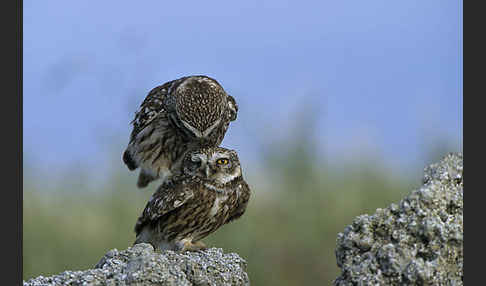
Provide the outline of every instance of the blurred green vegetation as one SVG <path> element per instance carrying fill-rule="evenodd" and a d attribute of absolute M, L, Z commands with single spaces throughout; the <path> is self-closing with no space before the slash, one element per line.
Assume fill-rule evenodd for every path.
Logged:
<path fill-rule="evenodd" d="M 329 166 L 325 159 L 313 155 L 312 147 L 299 144 L 281 144 L 277 151 L 269 152 L 265 159 L 264 169 L 269 172 L 253 174 L 248 166 L 244 172 L 253 192 L 246 214 L 234 223 L 224 226 L 204 241 L 210 246 L 221 247 L 227 252 L 235 252 L 247 260 L 249 276 L 253 285 L 328 285 L 338 274 L 334 251 L 337 234 L 359 214 L 374 212 L 376 208 L 385 207 L 395 201 L 421 183 L 393 174 L 379 162 L 365 159 L 339 166 Z M 50 275 L 67 270 L 80 270 L 90 268 L 111 248 L 124 249 L 131 245 L 134 239 L 133 224 L 156 186 L 149 186 L 149 190 L 139 190 L 135 189 L 136 175 L 120 170 L 111 174 L 105 184 L 97 190 L 82 190 L 80 186 L 70 184 L 77 175 L 87 180 L 82 173 L 65 176 L 64 181 L 48 190 L 37 189 L 34 181 L 24 181 L 23 262 L 24 279 L 42 275 Z"/>
<path fill-rule="evenodd" d="M 205 239 L 206 245 L 223 248 L 225 252 L 235 252 L 248 261 L 248 272 L 252 285 L 329 285 L 339 275 L 334 252 L 337 235 L 358 215 L 374 213 L 377 208 L 382 208 L 400 200 L 404 195 L 421 184 L 418 178 L 412 178 L 404 173 L 396 173 L 375 155 L 363 150 L 352 159 L 343 160 L 338 164 L 330 162 L 324 155 L 319 153 L 312 131 L 317 128 L 309 122 L 316 122 L 315 118 L 308 118 L 316 112 L 305 112 L 297 117 L 297 123 L 286 139 L 262 145 L 270 147 L 258 151 L 262 162 L 256 166 L 243 166 L 243 173 L 253 192 L 246 213 L 238 220 L 221 228 Z M 135 222 L 157 185 L 152 183 L 147 189 L 139 190 L 135 187 L 138 172 L 130 172 L 124 168 L 118 154 L 111 154 L 115 168 L 103 175 L 103 183 L 94 183 L 95 188 L 87 187 L 90 177 L 86 168 L 65 169 L 55 183 L 41 177 L 27 161 L 24 166 L 23 243 L 23 278 L 27 279 L 41 275 L 47 276 L 67 270 L 79 270 L 92 268 L 107 251 L 114 248 L 125 249 L 133 244 L 135 236 L 133 230 Z M 424 158 L 435 161 L 440 146 L 450 146 L 443 144 L 431 144 L 425 151 Z M 417 173 L 422 171 L 424 166 L 417 166 Z M 50 184 L 41 184 L 45 180 Z"/>

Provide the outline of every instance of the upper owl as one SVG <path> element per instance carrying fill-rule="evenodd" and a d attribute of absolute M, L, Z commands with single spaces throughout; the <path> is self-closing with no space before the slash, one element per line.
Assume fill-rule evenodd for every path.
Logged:
<path fill-rule="evenodd" d="M 141 167 L 137 185 L 140 189 L 146 186 L 152 181 L 159 178 L 164 180 L 176 173 L 180 173 L 180 163 L 185 153 L 189 150 L 206 146 L 215 147 L 221 144 L 230 122 L 237 118 L 238 107 L 234 98 L 226 93 L 222 87 L 216 80 L 206 76 L 200 75 L 185 77 L 168 82 L 151 90 L 136 113 L 133 122 L 133 129 L 131 133 L 129 143 L 123 155 L 123 160 L 131 171 Z"/>

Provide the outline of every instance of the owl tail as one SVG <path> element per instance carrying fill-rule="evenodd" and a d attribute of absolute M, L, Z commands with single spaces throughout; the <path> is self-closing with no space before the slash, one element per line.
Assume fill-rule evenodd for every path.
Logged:
<path fill-rule="evenodd" d="M 145 188 L 149 183 L 155 179 L 151 174 L 148 174 L 142 169 L 140 172 L 137 183 L 138 188 Z"/>

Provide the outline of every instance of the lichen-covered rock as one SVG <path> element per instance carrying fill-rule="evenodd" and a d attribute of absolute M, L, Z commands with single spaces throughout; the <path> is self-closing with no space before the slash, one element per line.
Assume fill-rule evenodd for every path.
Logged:
<path fill-rule="evenodd" d="M 387 209 L 378 209 L 374 215 L 363 215 L 356 217 L 352 224 L 345 228 L 344 232 L 338 234 L 336 254 L 337 263 L 341 270 L 341 275 L 334 281 L 334 285 L 463 285 L 463 157 L 461 153 L 450 153 L 440 163 L 431 165 L 425 169 L 425 174 L 422 187 L 412 192 L 398 204 L 391 204 Z"/>
<path fill-rule="evenodd" d="M 24 286 L 57 285 L 134 285 L 138 286 L 147 285 L 209 285 L 249 285 L 249 279 L 246 271 L 246 262 L 235 253 L 224 254 L 222 249 L 211 248 L 204 251 L 179 253 L 168 251 L 161 253 L 156 253 L 151 245 L 142 243 L 122 251 L 111 250 L 96 264 L 95 268 L 83 271 L 65 271 L 57 275 L 46 277 L 41 276 L 23 282 Z"/>

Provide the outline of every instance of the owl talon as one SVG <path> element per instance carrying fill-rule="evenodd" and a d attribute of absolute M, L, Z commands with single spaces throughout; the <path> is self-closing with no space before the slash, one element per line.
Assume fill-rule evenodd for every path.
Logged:
<path fill-rule="evenodd" d="M 196 241 L 198 242 L 193 242 L 193 245 L 199 248 L 199 250 L 203 250 L 207 249 L 207 246 L 201 241 Z"/>
<path fill-rule="evenodd" d="M 185 243 L 181 252 L 189 251 L 193 251 L 193 252 L 207 249 L 207 247 L 203 242 L 199 241 L 195 242 L 187 242 Z"/>

